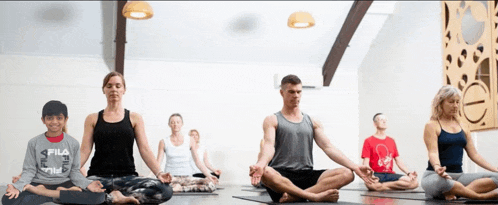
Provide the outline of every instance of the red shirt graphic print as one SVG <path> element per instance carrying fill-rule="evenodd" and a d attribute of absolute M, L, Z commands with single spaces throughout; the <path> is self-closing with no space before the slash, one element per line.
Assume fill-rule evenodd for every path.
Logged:
<path fill-rule="evenodd" d="M 372 136 L 366 139 L 365 139 L 362 151 L 361 158 L 370 158 L 369 165 L 374 171 L 378 173 L 390 173 L 394 174 L 393 167 L 393 159 L 399 156 L 397 148 L 395 143 L 393 139 L 387 136 L 385 139 L 380 139 Z"/>

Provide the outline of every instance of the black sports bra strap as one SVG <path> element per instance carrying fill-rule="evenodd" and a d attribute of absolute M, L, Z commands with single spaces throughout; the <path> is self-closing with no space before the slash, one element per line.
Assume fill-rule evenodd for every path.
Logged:
<path fill-rule="evenodd" d="M 442 127 L 440 123 L 439 119 L 437 119 L 439 125 L 441 130 L 442 130 Z"/>

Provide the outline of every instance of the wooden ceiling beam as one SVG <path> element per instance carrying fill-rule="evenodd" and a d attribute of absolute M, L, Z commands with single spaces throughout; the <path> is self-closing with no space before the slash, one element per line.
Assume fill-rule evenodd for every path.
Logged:
<path fill-rule="evenodd" d="M 324 86 L 329 86 L 340 62 L 351 39 L 364 16 L 368 10 L 373 1 L 363 1 L 355 0 L 336 39 L 328 56 L 323 66 L 322 71 Z"/>
<path fill-rule="evenodd" d="M 126 32 L 126 18 L 122 15 L 122 11 L 124 7 L 124 6 L 127 2 L 127 0 L 119 0 L 118 2 L 117 0 L 116 25 L 116 36 L 115 41 L 116 45 L 115 60 L 115 71 L 116 71 L 124 75 L 124 60 L 125 54 Z"/>

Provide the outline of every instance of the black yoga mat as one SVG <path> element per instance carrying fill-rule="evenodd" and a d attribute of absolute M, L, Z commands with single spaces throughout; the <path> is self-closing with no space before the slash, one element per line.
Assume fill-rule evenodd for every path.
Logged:
<path fill-rule="evenodd" d="M 427 198 L 426 198 L 424 193 L 390 193 L 374 192 L 370 192 L 368 193 L 364 193 L 360 195 L 363 196 L 379 197 L 384 198 L 402 199 L 413 200 L 428 201 L 445 202 L 452 203 L 465 204 L 498 204 L 498 200 L 474 200 L 462 198 L 455 200 L 450 201 Z"/>
<path fill-rule="evenodd" d="M 363 183 L 351 183 L 339 189 L 339 190 L 356 191 L 369 191 L 368 189 Z M 396 190 L 378 191 L 370 191 L 371 192 L 384 192 L 403 193 L 425 193 L 423 189 L 420 187 L 417 188 L 412 190 Z"/>
<path fill-rule="evenodd" d="M 253 192 L 264 193 L 268 191 L 265 189 L 254 188 L 252 189 L 242 189 L 242 191 L 246 191 Z"/>
<path fill-rule="evenodd" d="M 285 203 L 276 203 L 272 201 L 269 195 L 263 195 L 261 196 L 233 196 L 233 198 L 235 198 L 245 200 L 262 203 L 273 205 L 285 205 L 289 204 L 294 205 L 320 205 L 325 204 L 344 205 L 359 205 L 362 203 L 354 203 L 350 202 L 338 201 L 337 203 L 325 202 L 305 202 Z"/>
<path fill-rule="evenodd" d="M 376 193 L 425 193 L 424 190 L 418 188 L 413 190 L 395 190 L 377 191 L 370 191 L 366 188 L 358 187 L 360 188 L 340 188 L 339 190 L 356 191 L 366 191 Z"/>
<path fill-rule="evenodd" d="M 173 192 L 173 195 L 176 196 L 191 196 L 208 195 L 218 195 L 218 193 L 210 192 Z"/>

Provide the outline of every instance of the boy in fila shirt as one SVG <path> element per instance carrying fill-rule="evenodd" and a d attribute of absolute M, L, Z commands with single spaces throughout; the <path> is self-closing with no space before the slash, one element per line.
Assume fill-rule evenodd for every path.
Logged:
<path fill-rule="evenodd" d="M 376 183 L 366 185 L 368 189 L 374 191 L 397 190 L 406 190 L 418 188 L 417 173 L 415 172 L 409 172 L 408 168 L 406 167 L 399 156 L 397 148 L 394 140 L 386 135 L 385 131 L 387 128 L 387 117 L 381 113 L 376 113 L 373 118 L 374 124 L 376 128 L 376 133 L 369 138 L 365 139 L 362 151 L 363 164 L 373 169 L 373 177 Z M 393 161 L 395 161 L 401 171 L 407 174 L 406 176 L 396 174 L 393 170 Z"/>
<path fill-rule="evenodd" d="M 40 204 L 46 202 L 56 201 L 64 203 L 91 204 L 97 204 L 113 199 L 105 194 L 102 185 L 99 181 L 91 181 L 82 176 L 80 172 L 80 163 L 79 142 L 67 134 L 63 132 L 65 126 L 68 118 L 66 105 L 58 101 L 49 101 L 44 106 L 42 112 L 42 122 L 47 126 L 47 131 L 33 138 L 29 141 L 23 165 L 23 170 L 19 180 L 12 184 L 9 184 L 5 194 L 2 198 L 2 205 L 21 204 Z M 82 188 L 89 191 L 82 192 Z"/>

